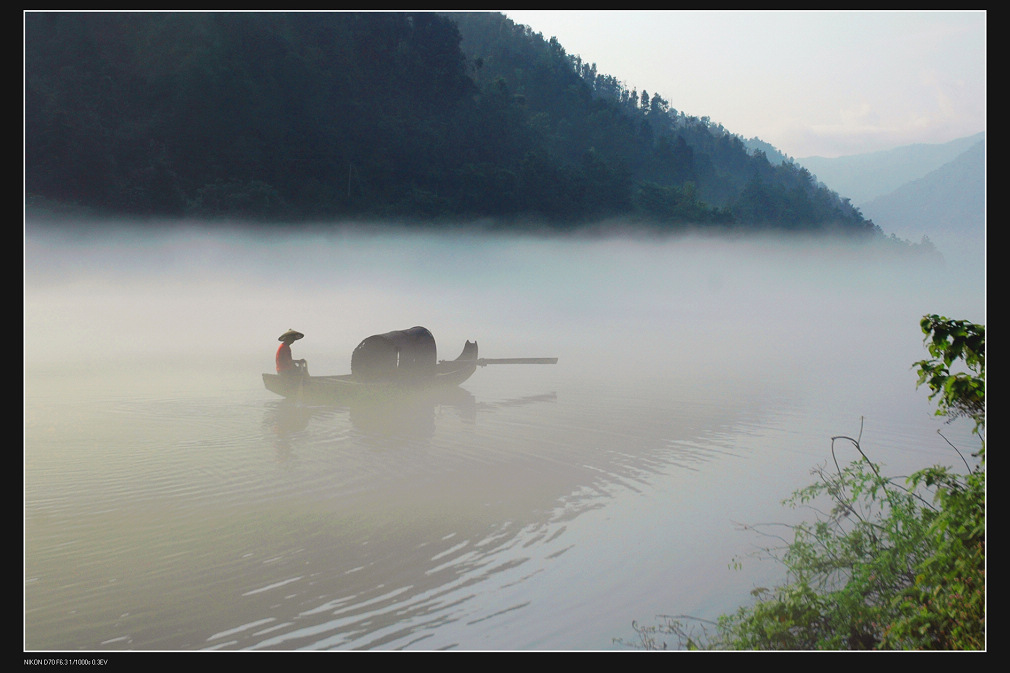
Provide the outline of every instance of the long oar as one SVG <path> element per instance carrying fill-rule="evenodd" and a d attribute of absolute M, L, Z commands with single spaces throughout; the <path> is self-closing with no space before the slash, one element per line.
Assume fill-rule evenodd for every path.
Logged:
<path fill-rule="evenodd" d="M 482 366 L 504 364 L 557 364 L 558 358 L 480 358 L 475 361 L 478 366 Z"/>

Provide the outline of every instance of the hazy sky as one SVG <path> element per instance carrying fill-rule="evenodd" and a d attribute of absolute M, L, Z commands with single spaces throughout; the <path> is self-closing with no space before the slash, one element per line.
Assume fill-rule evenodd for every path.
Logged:
<path fill-rule="evenodd" d="M 760 137 L 791 157 L 851 155 L 913 143 L 941 143 L 986 130 L 986 13 L 982 11 L 784 11 L 500 10 L 515 22 L 528 25 L 546 38 L 556 36 L 566 51 L 597 65 L 597 71 L 615 76 L 628 87 L 660 94 L 673 108 L 694 116 L 706 116 L 744 138 Z"/>

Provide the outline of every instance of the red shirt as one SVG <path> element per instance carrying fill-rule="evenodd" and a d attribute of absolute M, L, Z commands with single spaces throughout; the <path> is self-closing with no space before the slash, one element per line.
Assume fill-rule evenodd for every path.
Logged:
<path fill-rule="evenodd" d="M 290 371 L 294 369 L 294 365 L 291 350 L 289 345 L 285 343 L 281 343 L 276 354 L 276 371 L 279 373 Z"/>

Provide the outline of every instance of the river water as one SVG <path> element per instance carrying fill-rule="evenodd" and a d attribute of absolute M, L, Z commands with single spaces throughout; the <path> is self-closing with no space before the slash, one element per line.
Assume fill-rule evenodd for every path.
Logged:
<path fill-rule="evenodd" d="M 926 312 L 985 322 L 985 291 L 977 276 L 869 248 L 808 240 L 610 237 L 577 239 L 323 230 L 274 233 L 183 225 L 63 223 L 63 229 L 31 222 L 25 240 L 24 642 L 27 650 L 614 650 L 635 639 L 632 622 L 647 624 L 663 613 L 712 618 L 750 600 L 749 590 L 780 580 L 781 568 L 747 556 L 764 541 L 741 525 L 796 520 L 780 503 L 830 457 L 831 435 L 862 435 L 863 448 L 892 475 L 934 463 L 959 464 L 944 436 L 967 453 L 978 447 L 965 425 L 945 425 L 915 380 L 912 363 L 926 356 L 917 320 Z M 454 358 L 467 340 L 477 340 L 483 357 L 559 357 L 557 365 L 504 365 L 483 367 L 457 391 L 395 404 L 353 408 L 285 402 L 264 389 L 260 374 L 271 371 L 277 336 L 291 327 L 307 335 L 293 347 L 315 375 L 348 373 L 351 351 L 366 335 L 424 324 L 436 336 L 440 358 Z"/>

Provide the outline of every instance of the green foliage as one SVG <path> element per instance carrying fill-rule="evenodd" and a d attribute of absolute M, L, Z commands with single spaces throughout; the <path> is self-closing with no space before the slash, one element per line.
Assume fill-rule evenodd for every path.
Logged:
<path fill-rule="evenodd" d="M 910 479 L 913 485 L 925 484 L 935 491 L 935 509 L 925 510 L 923 518 L 929 523 L 928 539 L 932 554 L 917 566 L 914 583 L 892 599 L 899 617 L 892 622 L 883 642 L 888 646 L 911 646 L 935 649 L 985 649 L 985 476 L 984 465 L 965 476 L 956 475 L 943 468 L 935 467 L 918 472 Z"/>
<path fill-rule="evenodd" d="M 944 650 L 977 650 L 985 648 L 985 480 L 984 439 L 974 466 L 962 457 L 963 474 L 942 466 L 925 467 L 906 479 L 887 478 L 863 451 L 859 437 L 832 437 L 832 464 L 815 469 L 816 483 L 794 493 L 786 504 L 814 512 L 813 520 L 790 527 L 794 538 L 783 547 L 763 549 L 764 553 L 782 563 L 788 575 L 785 583 L 772 589 L 755 589 L 756 602 L 708 624 L 686 617 L 663 617 L 659 625 L 643 627 L 634 624 L 642 648 L 665 648 L 667 635 L 681 648 L 786 650 L 913 649 Z M 924 316 L 921 324 L 932 359 L 919 362 L 921 381 L 930 385 L 943 413 L 972 418 L 978 428 L 984 428 L 984 326 L 932 316 Z M 859 458 L 844 466 L 839 460 L 838 441 L 855 449 Z M 966 367 L 970 373 L 949 374 L 956 362 Z"/>
<path fill-rule="evenodd" d="M 937 399 L 937 415 L 956 417 L 964 416 L 975 420 L 976 430 L 985 427 L 985 327 L 961 320 L 953 320 L 933 314 L 924 316 L 920 322 L 928 352 L 933 357 L 915 363 L 919 371 L 918 385 L 926 384 L 931 391 L 930 398 Z M 959 361 L 968 371 L 952 371 L 952 366 Z"/>

